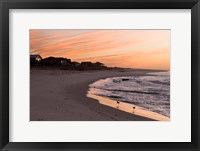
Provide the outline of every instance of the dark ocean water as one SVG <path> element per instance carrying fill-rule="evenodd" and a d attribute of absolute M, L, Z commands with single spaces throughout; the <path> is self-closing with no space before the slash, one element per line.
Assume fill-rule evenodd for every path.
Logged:
<path fill-rule="evenodd" d="M 113 100 L 113 99 L 118 101 L 130 103 L 151 111 L 170 117 L 170 76 L 169 72 L 159 72 L 155 73 L 149 73 L 148 76 L 136 76 L 120 77 L 116 77 L 104 79 L 99 80 L 91 84 L 90 85 L 93 91 L 92 92 L 93 94 L 108 98 Z"/>

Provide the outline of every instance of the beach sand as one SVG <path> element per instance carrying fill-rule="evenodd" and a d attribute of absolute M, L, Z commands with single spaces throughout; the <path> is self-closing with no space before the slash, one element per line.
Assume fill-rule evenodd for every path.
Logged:
<path fill-rule="evenodd" d="M 148 72 L 152 72 L 154 71 L 142 70 L 119 70 L 85 71 L 76 71 L 42 70 L 31 70 L 30 79 L 30 121 L 144 121 L 161 120 L 165 121 L 169 119 L 161 115 L 150 112 L 146 112 L 137 108 L 134 113 L 130 110 L 126 111 L 123 109 L 117 109 L 115 101 L 111 102 L 111 105 L 108 105 L 97 100 L 91 97 L 87 97 L 87 93 L 89 89 L 89 84 L 90 84 L 100 79 L 104 78 L 122 76 L 145 75 Z M 123 104 L 119 107 L 123 108 Z"/>

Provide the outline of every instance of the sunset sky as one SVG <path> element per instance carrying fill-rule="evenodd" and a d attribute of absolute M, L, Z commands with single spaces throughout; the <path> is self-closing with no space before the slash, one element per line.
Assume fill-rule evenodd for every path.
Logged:
<path fill-rule="evenodd" d="M 162 69 L 169 70 L 170 66 L 170 30 L 39 30 L 32 29 L 30 32 L 30 54 L 38 54 L 45 58 L 50 56 L 57 57 L 62 57 L 72 59 L 70 60 L 80 62 L 87 61 L 96 62 L 98 61 L 103 63 L 107 66 L 114 67 L 139 68 L 154 69 Z"/>

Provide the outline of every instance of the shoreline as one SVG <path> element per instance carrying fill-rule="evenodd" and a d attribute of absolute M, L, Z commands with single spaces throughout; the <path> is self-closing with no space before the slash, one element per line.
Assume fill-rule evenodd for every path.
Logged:
<path fill-rule="evenodd" d="M 87 94 L 87 98 L 88 97 L 95 99 L 99 101 L 99 103 L 104 105 L 109 106 L 116 109 L 121 110 L 125 112 L 131 113 L 131 114 L 135 115 L 144 116 L 144 117 L 159 121 L 170 121 L 170 118 L 168 117 L 155 112 L 151 111 L 148 110 L 139 106 L 137 106 L 133 104 L 124 102 L 120 102 L 119 106 L 116 102 L 116 100 L 107 98 L 100 96 L 92 94 L 91 89 L 93 88 L 90 88 Z M 135 107 L 134 109 L 132 108 Z"/>
<path fill-rule="evenodd" d="M 100 104 L 98 100 L 86 96 L 89 89 L 89 84 L 103 78 L 107 78 L 117 76 L 131 76 L 138 75 L 143 76 L 150 72 L 159 72 L 158 70 L 154 71 L 155 70 L 110 70 L 88 71 L 77 71 L 73 72 L 67 71 L 58 71 L 36 70 L 31 70 L 30 81 L 30 117 L 30 121 L 150 121 L 159 120 L 159 118 L 155 118 L 150 116 L 147 116 L 145 112 L 138 109 L 134 114 L 108 106 Z"/>

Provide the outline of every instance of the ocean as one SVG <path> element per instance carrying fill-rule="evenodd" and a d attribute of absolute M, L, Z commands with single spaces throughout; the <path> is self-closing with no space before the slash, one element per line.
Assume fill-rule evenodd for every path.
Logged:
<path fill-rule="evenodd" d="M 89 85 L 90 88 L 92 88 L 92 94 L 108 98 L 109 99 L 128 103 L 133 104 L 146 110 L 148 110 L 170 117 L 170 73 L 168 72 L 155 72 L 153 73 L 149 73 L 145 76 L 131 76 L 117 77 L 102 79 L 95 82 Z"/>

